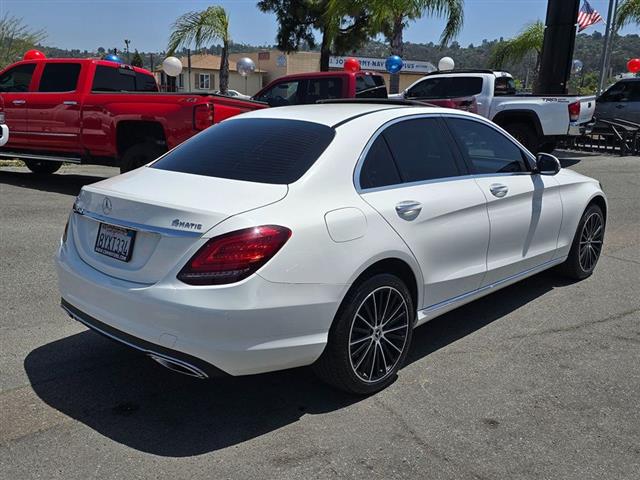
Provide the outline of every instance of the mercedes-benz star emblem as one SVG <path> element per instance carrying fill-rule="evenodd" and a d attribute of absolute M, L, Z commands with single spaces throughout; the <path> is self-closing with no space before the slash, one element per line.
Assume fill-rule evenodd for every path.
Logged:
<path fill-rule="evenodd" d="M 109 215 L 111 213 L 112 209 L 112 204 L 111 200 L 107 197 L 105 197 L 102 203 L 102 208 L 103 212 L 105 215 Z"/>

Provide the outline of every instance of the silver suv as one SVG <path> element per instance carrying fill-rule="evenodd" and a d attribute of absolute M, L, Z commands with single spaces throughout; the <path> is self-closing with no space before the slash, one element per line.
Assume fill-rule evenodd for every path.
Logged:
<path fill-rule="evenodd" d="M 595 115 L 597 119 L 620 119 L 629 121 L 640 124 L 640 78 L 628 78 L 619 81 L 606 90 L 597 100 Z"/>

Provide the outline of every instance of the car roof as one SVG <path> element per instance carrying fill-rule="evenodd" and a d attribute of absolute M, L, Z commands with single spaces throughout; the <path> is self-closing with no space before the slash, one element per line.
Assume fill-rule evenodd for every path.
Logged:
<path fill-rule="evenodd" d="M 263 118 L 296 120 L 312 122 L 334 127 L 364 115 L 387 110 L 396 110 L 398 117 L 415 114 L 428 113 L 444 114 L 448 113 L 463 114 L 474 118 L 474 115 L 463 111 L 437 107 L 404 105 L 392 104 L 387 105 L 379 103 L 337 103 L 335 104 L 316 104 L 276 107 L 257 110 L 233 117 L 226 121 L 245 118 Z"/>

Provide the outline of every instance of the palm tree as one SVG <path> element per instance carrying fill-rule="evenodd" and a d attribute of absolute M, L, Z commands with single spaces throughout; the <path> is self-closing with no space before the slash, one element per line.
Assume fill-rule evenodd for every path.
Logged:
<path fill-rule="evenodd" d="M 390 50 L 392 55 L 403 56 L 403 32 L 408 23 L 418 19 L 426 14 L 439 17 L 446 17 L 446 24 L 440 38 L 440 43 L 444 46 L 456 37 L 462 29 L 464 16 L 463 12 L 464 6 L 464 0 L 367 0 L 366 3 L 370 11 L 373 25 L 379 26 L 379 30 L 383 33 L 390 43 Z M 399 74 L 391 74 L 390 79 L 390 93 L 397 93 L 399 89 Z"/>
<path fill-rule="evenodd" d="M 173 24 L 168 46 L 168 55 L 173 55 L 179 47 L 188 47 L 194 43 L 195 50 L 204 47 L 206 43 L 216 40 L 222 40 L 223 46 L 221 53 L 220 78 L 220 90 L 222 94 L 226 94 L 228 89 L 229 69 L 229 45 L 230 41 L 229 26 L 229 18 L 224 8 L 217 6 L 210 6 L 206 10 L 189 12 L 179 17 Z"/>
<path fill-rule="evenodd" d="M 499 42 L 493 49 L 489 62 L 492 68 L 501 69 L 507 63 L 517 63 L 522 61 L 530 54 L 535 52 L 536 56 L 536 61 L 534 69 L 534 76 L 536 76 L 540 65 L 541 53 L 543 44 L 545 25 L 539 20 L 527 26 L 518 36 L 508 40 Z"/>
<path fill-rule="evenodd" d="M 623 27 L 632 23 L 640 26 L 640 0 L 624 0 L 619 6 L 616 13 L 616 31 Z"/>

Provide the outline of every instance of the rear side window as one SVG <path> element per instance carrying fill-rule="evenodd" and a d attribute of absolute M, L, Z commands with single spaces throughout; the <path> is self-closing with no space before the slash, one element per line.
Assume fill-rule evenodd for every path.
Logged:
<path fill-rule="evenodd" d="M 385 83 L 383 78 L 377 75 L 360 75 L 356 77 L 356 98 L 387 98 L 387 92 Z"/>
<path fill-rule="evenodd" d="M 77 63 L 47 63 L 44 68 L 38 89 L 39 92 L 70 92 L 75 91 L 77 86 L 81 65 Z"/>
<path fill-rule="evenodd" d="M 99 92 L 124 92 L 147 91 L 157 91 L 157 86 L 153 76 L 131 70 L 131 69 L 110 67 L 102 65 L 98 65 L 95 72 L 92 91 Z"/>
<path fill-rule="evenodd" d="M 421 118 L 408 120 L 393 124 L 383 132 L 397 166 L 403 182 L 412 182 L 429 180 L 448 177 L 454 177 L 460 175 L 449 139 L 443 131 L 438 120 L 434 118 Z"/>
<path fill-rule="evenodd" d="M 455 98 L 471 96 L 479 94 L 482 90 L 483 80 L 481 77 L 440 77 L 438 78 L 427 78 L 408 90 L 407 98 L 419 98 L 424 99 L 435 98 Z"/>
<path fill-rule="evenodd" d="M 304 82 L 305 87 L 304 104 L 311 104 L 316 103 L 317 100 L 326 99 L 334 99 L 342 97 L 342 78 L 337 77 L 333 78 L 323 77 L 325 78 L 310 79 Z"/>
<path fill-rule="evenodd" d="M 523 151 L 509 139 L 495 129 L 477 121 L 457 118 L 447 118 L 447 122 L 465 154 L 474 167 L 476 172 L 480 174 L 523 172 L 528 172 Z"/>
<path fill-rule="evenodd" d="M 383 135 L 379 135 L 371 146 L 364 161 L 362 166 L 359 180 L 361 188 L 366 189 L 398 184 L 401 183 L 400 176 L 386 141 Z"/>
<path fill-rule="evenodd" d="M 331 127 L 306 121 L 261 118 L 263 119 L 239 119 L 223 122 L 213 126 L 182 144 L 153 164 L 152 168 L 206 176 L 262 183 L 279 184 L 287 184 L 295 182 L 310 168 L 333 140 L 335 132 Z"/>
<path fill-rule="evenodd" d="M 0 92 L 27 92 L 35 69 L 35 63 L 30 64 L 23 64 L 10 69 L 0 76 Z"/>

